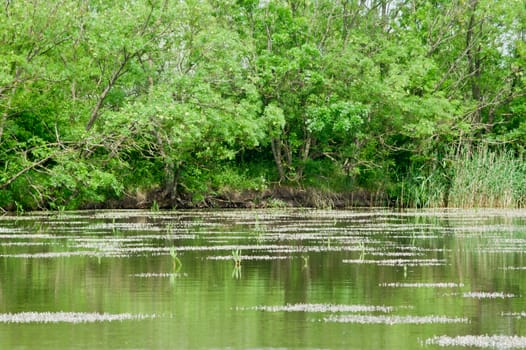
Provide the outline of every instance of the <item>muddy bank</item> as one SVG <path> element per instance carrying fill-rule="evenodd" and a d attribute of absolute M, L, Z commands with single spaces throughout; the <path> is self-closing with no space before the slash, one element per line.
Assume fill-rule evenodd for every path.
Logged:
<path fill-rule="evenodd" d="M 304 189 L 280 186 L 262 191 L 232 191 L 208 196 L 197 200 L 189 194 L 174 196 L 169 196 L 160 191 L 139 192 L 134 195 L 128 195 L 124 198 L 87 206 L 83 209 L 147 209 L 155 207 L 162 209 L 216 208 L 257 208 L 280 207 L 342 208 L 356 207 L 387 206 L 391 204 L 388 199 L 383 193 L 373 193 L 362 190 L 345 193 L 330 193 L 321 191 L 317 189 Z"/>

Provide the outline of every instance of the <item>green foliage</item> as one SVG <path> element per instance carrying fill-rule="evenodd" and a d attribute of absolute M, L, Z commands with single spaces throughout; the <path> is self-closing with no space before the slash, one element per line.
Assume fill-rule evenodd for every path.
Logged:
<path fill-rule="evenodd" d="M 262 190 L 276 183 L 348 192 L 362 187 L 373 192 L 387 192 L 405 205 L 426 206 L 453 204 L 453 195 L 468 185 L 455 182 L 463 178 L 454 152 L 466 145 L 490 143 L 503 145 L 488 164 L 520 179 L 518 165 L 526 146 L 525 45 L 523 40 L 526 11 L 520 1 L 482 0 L 469 2 L 401 1 L 346 2 L 320 1 L 298 3 L 278 0 L 262 1 L 135 1 L 132 7 L 127 1 L 95 1 L 88 3 L 67 0 L 43 2 L 7 1 L 0 11 L 0 208 L 73 208 L 90 206 L 133 193 L 155 191 L 170 202 L 182 195 L 196 202 L 221 191 Z M 523 200 L 515 183 L 509 200 L 487 199 L 493 205 L 516 205 Z M 486 205 L 479 200 L 459 200 L 455 205 Z M 456 154 L 473 166 L 474 158 Z"/>
<path fill-rule="evenodd" d="M 211 184 L 212 182 L 212 188 L 219 193 L 230 191 L 238 191 L 249 190 L 262 191 L 268 188 L 268 182 L 263 174 L 258 177 L 254 176 L 255 175 L 250 176 L 247 168 L 243 171 L 239 168 L 227 165 L 216 170 L 212 175 Z"/>

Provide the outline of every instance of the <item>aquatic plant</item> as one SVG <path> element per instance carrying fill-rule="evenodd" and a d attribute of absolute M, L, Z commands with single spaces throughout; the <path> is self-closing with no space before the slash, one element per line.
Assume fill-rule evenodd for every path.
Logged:
<path fill-rule="evenodd" d="M 455 307 L 463 303 L 478 303 L 475 294 L 462 294 L 473 290 L 459 281 L 470 281 L 473 272 L 497 279 L 497 285 L 503 286 L 501 278 L 522 276 L 520 271 L 505 273 L 498 267 L 515 266 L 507 269 L 521 269 L 521 252 L 526 246 L 524 235 L 524 212 L 484 211 L 410 211 L 386 214 L 377 212 L 360 215 L 354 211 L 329 212 L 251 210 L 247 211 L 166 212 L 155 214 L 148 211 L 107 213 L 95 212 L 75 214 L 72 220 L 42 215 L 37 217 L 45 233 L 22 217 L 15 223 L 0 217 L 0 253 L 43 258 L 59 257 L 58 261 L 26 261 L 12 258 L 0 259 L 23 280 L 23 267 L 28 265 L 53 267 L 44 271 L 44 278 L 32 281 L 32 285 L 47 287 L 51 282 L 50 273 L 63 265 L 78 268 L 89 266 L 95 273 L 87 277 L 96 278 L 109 267 L 125 282 L 124 291 L 111 291 L 111 298 L 117 299 L 130 290 L 129 304 L 112 303 L 114 312 L 148 312 L 149 306 L 135 306 L 135 291 L 148 294 L 163 293 L 162 304 L 181 315 L 179 305 L 170 308 L 170 304 L 207 283 L 207 277 L 220 278 L 226 287 L 235 292 L 224 304 L 226 312 L 244 312 L 239 321 L 251 320 L 255 329 L 261 322 L 268 322 L 285 317 L 293 320 L 343 323 L 311 326 L 332 331 L 350 327 L 373 333 L 381 329 L 390 337 L 402 338 L 395 348 L 419 348 L 417 337 L 424 339 L 453 330 L 474 329 L 482 324 L 487 333 L 497 330 L 504 324 L 521 324 L 525 318 L 519 298 L 502 300 L 496 292 L 521 294 L 517 291 L 501 289 L 470 293 L 485 293 L 483 317 L 495 317 L 489 324 L 469 306 L 461 314 Z M 306 286 L 309 290 L 308 295 L 282 299 L 282 287 L 295 291 Z M 190 280 L 184 280 L 185 274 L 176 272 L 183 258 L 192 261 Z M 276 293 L 267 296 L 259 281 L 273 280 Z M 473 327 L 438 324 L 458 321 L 455 317 L 465 317 L 473 323 Z M 193 216 L 201 217 L 199 237 L 192 229 Z M 348 339 L 340 341 L 344 348 L 354 348 L 358 341 Z M 321 345 L 328 348 L 339 347 L 325 336 Z M 449 264 L 454 268 L 413 268 L 409 266 L 431 266 Z M 361 344 L 364 349 L 376 348 L 374 341 L 366 340 Z M 290 277 L 299 282 L 292 285 L 277 285 Z M 322 285 L 330 283 L 334 285 L 333 293 L 328 294 Z M 265 242 L 256 245 L 256 231 L 260 231 Z M 2 279 L 8 287 L 14 279 L 9 273 Z M 10 292 L 4 296 L 7 301 L 13 300 L 19 293 Z M 411 311 L 401 307 L 409 301 L 417 306 Z M 457 267 L 467 267 L 469 272 L 459 276 Z M 195 296 L 187 302 L 202 303 L 203 298 Z M 54 285 L 62 295 L 70 289 Z M 112 235 L 116 227 L 123 232 L 122 236 Z M 101 270 L 93 257 L 102 258 Z M 438 298 L 437 303 L 427 304 L 430 298 Z M 344 261 L 355 265 L 340 264 L 343 258 L 354 259 Z M 337 319 L 321 320 L 330 316 L 342 316 Z M 442 298 L 444 292 L 450 292 L 451 298 Z M 399 315 L 394 318 L 377 317 L 382 315 Z M 104 259 L 115 255 L 126 259 Z M 282 305 L 287 302 L 305 302 L 298 304 Z M 394 290 L 394 288 L 415 288 L 411 290 Z M 238 329 L 237 323 L 232 323 L 232 330 Z M 302 271 L 307 263 L 310 272 Z M 336 217 L 339 227 L 333 227 Z M 450 336 L 462 334 L 453 331 Z M 473 256 L 481 259 L 464 259 Z M 166 320 L 153 321 L 164 324 Z M 166 289 L 175 284 L 177 288 Z"/>
<path fill-rule="evenodd" d="M 174 277 L 185 277 L 189 276 L 185 273 L 181 273 L 175 272 L 177 273 L 141 273 L 129 275 L 132 277 L 145 278 L 155 278 Z"/>
<path fill-rule="evenodd" d="M 168 233 L 172 233 L 175 228 L 175 224 L 172 222 L 171 222 L 167 224 L 165 228 L 167 232 Z"/>
<path fill-rule="evenodd" d="M 396 204 L 414 207 L 441 207 L 445 206 L 461 208 L 494 207 L 523 207 L 526 200 L 525 184 L 526 180 L 526 170 L 523 156 L 516 156 L 513 151 L 502 148 L 496 150 L 485 142 L 478 146 L 464 145 L 450 151 L 446 161 L 439 167 L 434 166 L 430 169 L 425 169 L 420 167 L 410 168 L 407 179 L 402 179 Z"/>
<path fill-rule="evenodd" d="M 241 264 L 242 257 L 241 255 L 241 251 L 238 249 L 236 249 L 232 251 L 232 255 L 234 262 L 235 266 L 240 266 Z"/>
<path fill-rule="evenodd" d="M 449 192 L 449 204 L 456 207 L 515 207 L 525 204 L 524 182 L 526 177 L 524 161 L 521 157 L 517 157 L 510 151 L 502 150 L 494 151 L 490 149 L 488 145 L 483 145 L 473 149 L 465 148 L 460 151 L 453 163 L 453 178 Z"/>
<path fill-rule="evenodd" d="M 82 323 L 107 322 L 115 321 L 151 319 L 156 317 L 156 315 L 133 314 L 127 313 L 118 314 L 98 313 L 68 312 L 22 312 L 20 313 L 10 313 L 0 314 L 0 323 Z"/>
<path fill-rule="evenodd" d="M 260 255 L 240 255 L 239 258 L 241 260 L 253 260 L 257 261 L 268 260 L 266 261 L 275 260 L 284 260 L 291 259 L 291 256 L 286 256 Z M 207 256 L 206 259 L 209 260 L 233 260 L 233 256 L 229 255 L 220 255 L 218 256 Z"/>
<path fill-rule="evenodd" d="M 365 248 L 365 244 L 363 240 L 362 239 L 359 243 L 360 249 L 360 253 L 359 260 L 362 261 L 363 261 L 365 257 L 365 253 L 366 249 Z"/>
<path fill-rule="evenodd" d="M 380 305 L 354 305 L 332 304 L 306 304 L 300 303 L 298 304 L 274 305 L 275 306 L 266 305 L 262 305 L 246 308 L 238 308 L 238 310 L 248 310 L 272 312 L 324 312 L 337 313 L 348 312 L 352 313 L 369 312 L 378 312 L 389 313 L 393 311 L 395 307 Z"/>
<path fill-rule="evenodd" d="M 406 288 L 457 288 L 462 287 L 465 285 L 462 283 L 454 283 L 450 282 L 442 283 L 406 283 L 394 282 L 392 283 L 380 283 L 379 286 L 382 287 Z"/>
<path fill-rule="evenodd" d="M 242 277 L 242 270 L 241 265 L 234 265 L 232 273 L 232 278 L 239 279 Z"/>
<path fill-rule="evenodd" d="M 504 335 L 468 335 L 451 337 L 449 336 L 443 335 L 441 336 L 437 336 L 425 340 L 424 345 L 435 345 L 443 347 L 467 347 L 488 348 L 503 349 L 526 348 L 526 337 L 513 335 L 512 336 Z"/>
<path fill-rule="evenodd" d="M 182 265 L 181 261 L 178 256 L 178 252 L 176 251 L 175 247 L 172 246 L 170 249 L 170 255 L 172 258 L 173 265 L 173 269 L 176 273 L 177 272 L 181 269 Z"/>
<path fill-rule="evenodd" d="M 33 259 L 38 259 L 45 258 L 43 259 L 54 258 L 59 258 L 77 256 L 84 256 L 97 257 L 99 253 L 88 251 L 73 251 L 69 252 L 53 252 L 31 253 L 7 254 L 0 254 L 0 257 L 5 258 Z"/>
<path fill-rule="evenodd" d="M 259 217 L 257 214 L 255 217 L 254 230 L 257 233 L 259 233 L 263 232 L 263 228 L 261 224 L 260 223 Z"/>
<path fill-rule="evenodd" d="M 302 255 L 301 257 L 303 261 L 303 269 L 309 268 L 308 267 L 309 256 L 307 255 Z"/>
<path fill-rule="evenodd" d="M 242 274 L 241 267 L 241 263 L 242 257 L 240 249 L 236 249 L 232 251 L 232 256 L 234 261 L 234 265 L 232 273 L 232 277 L 236 279 L 240 279 Z"/>
<path fill-rule="evenodd" d="M 343 263 L 358 264 L 375 264 L 381 266 L 441 266 L 445 264 L 445 260 L 439 259 L 395 259 L 373 260 L 351 259 L 343 259 L 342 261 Z"/>
<path fill-rule="evenodd" d="M 503 270 L 526 270 L 526 266 L 509 266 L 501 268 Z"/>
<path fill-rule="evenodd" d="M 14 201 L 14 202 L 16 209 L 16 215 L 23 215 L 25 211 L 24 208 L 23 204 L 21 204 L 17 201 Z"/>
<path fill-rule="evenodd" d="M 383 315 L 382 316 L 372 315 L 344 315 L 338 316 L 333 315 L 323 318 L 323 321 L 328 322 L 348 323 L 365 324 L 383 324 L 387 325 L 406 324 L 435 324 L 458 323 L 467 323 L 470 321 L 466 318 L 460 318 L 458 317 L 454 318 L 443 316 L 437 316 L 433 315 L 429 316 L 403 316 L 391 315 L 387 316 Z"/>
<path fill-rule="evenodd" d="M 511 298 L 515 297 L 515 295 L 510 293 L 496 292 L 465 292 L 467 293 L 463 293 L 463 297 L 466 298 L 487 299 L 498 299 Z"/>

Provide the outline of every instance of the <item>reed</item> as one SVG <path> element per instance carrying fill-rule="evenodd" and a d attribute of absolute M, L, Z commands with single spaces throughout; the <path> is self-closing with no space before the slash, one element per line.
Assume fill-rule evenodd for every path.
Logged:
<path fill-rule="evenodd" d="M 442 207 L 447 206 L 448 196 L 448 180 L 445 174 L 440 170 L 433 170 L 427 171 L 423 169 L 412 169 L 407 179 L 402 180 L 400 183 L 400 193 L 397 200 L 397 206 L 408 207 L 425 208 Z"/>
<path fill-rule="evenodd" d="M 232 278 L 239 279 L 240 279 L 242 275 L 241 268 L 241 263 L 242 259 L 241 250 L 237 249 L 236 249 L 232 251 L 232 256 L 234 261 L 234 265 L 232 273 Z"/>
<path fill-rule="evenodd" d="M 236 249 L 232 251 L 232 255 L 234 262 L 235 266 L 241 266 L 242 257 L 241 256 L 241 251 L 238 249 Z"/>
<path fill-rule="evenodd" d="M 503 150 L 492 151 L 487 145 L 482 145 L 472 149 L 465 147 L 459 151 L 452 165 L 453 176 L 449 191 L 449 206 L 463 208 L 490 207 L 523 207 L 526 201 L 526 168 L 523 157 L 517 157 L 511 151 Z"/>
<path fill-rule="evenodd" d="M 401 181 L 397 203 L 401 206 L 414 207 L 497 208 L 505 208 L 524 207 L 526 203 L 526 166 L 523 156 L 517 156 L 511 151 L 503 149 L 493 149 L 485 143 L 478 146 L 464 146 L 453 152 L 443 161 L 444 166 L 434 166 L 430 169 L 417 168 L 410 170 L 407 178 Z"/>
<path fill-rule="evenodd" d="M 182 266 L 182 263 L 178 256 L 178 252 L 176 251 L 175 247 L 171 247 L 170 250 L 170 256 L 172 257 L 173 269 L 175 273 L 178 273 L 180 270 Z"/>

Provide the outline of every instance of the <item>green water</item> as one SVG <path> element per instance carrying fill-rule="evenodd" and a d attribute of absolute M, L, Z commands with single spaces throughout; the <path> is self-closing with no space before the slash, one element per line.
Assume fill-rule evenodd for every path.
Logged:
<path fill-rule="evenodd" d="M 252 210 L 248 211 L 192 211 L 156 212 L 142 211 L 41 213 L 0 217 L 0 349 L 439 349 L 434 337 L 480 336 L 514 336 L 519 348 L 526 345 L 526 316 L 526 211 L 426 211 L 397 213 L 385 210 L 351 211 L 275 210 Z M 75 321 L 62 317 L 60 312 L 79 315 Z M 233 258 L 237 250 L 241 260 L 237 265 Z M 113 315 L 123 320 L 104 319 L 105 315 Z M 102 318 L 87 322 L 92 313 Z M 448 349 L 462 348 L 454 342 Z"/>

